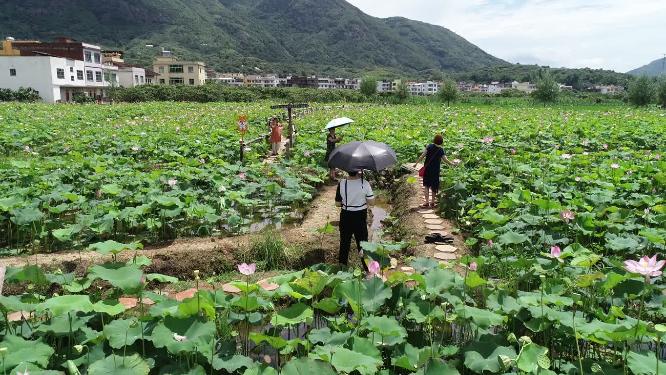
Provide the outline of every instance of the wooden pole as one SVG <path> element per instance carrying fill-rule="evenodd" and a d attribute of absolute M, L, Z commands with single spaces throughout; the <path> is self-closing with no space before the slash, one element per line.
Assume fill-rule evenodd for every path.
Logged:
<path fill-rule="evenodd" d="M 292 112 L 292 108 L 290 104 L 287 109 L 288 113 L 289 134 L 289 148 L 291 149 L 293 146 L 293 140 L 294 132 L 293 125 Z"/>

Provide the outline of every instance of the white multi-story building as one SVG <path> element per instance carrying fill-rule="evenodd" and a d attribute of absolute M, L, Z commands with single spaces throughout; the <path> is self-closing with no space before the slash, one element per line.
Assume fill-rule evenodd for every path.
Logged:
<path fill-rule="evenodd" d="M 395 88 L 397 85 L 397 81 L 383 80 L 377 82 L 377 91 L 378 93 L 382 93 L 393 92 Z"/>
<path fill-rule="evenodd" d="M 277 76 L 273 75 L 262 76 L 260 75 L 249 75 L 245 77 L 245 85 L 252 87 L 261 87 L 265 88 L 270 87 L 279 87 L 279 80 Z"/>
<path fill-rule="evenodd" d="M 501 94 L 504 89 L 504 85 L 503 85 L 499 82 L 491 82 L 486 88 L 486 92 L 490 94 Z"/>
<path fill-rule="evenodd" d="M 530 94 L 536 90 L 536 84 L 528 82 L 521 82 L 514 81 L 512 84 L 511 88 L 520 91 Z"/>
<path fill-rule="evenodd" d="M 46 103 L 67 102 L 72 101 L 75 93 L 88 91 L 89 87 L 84 75 L 85 65 L 83 61 L 50 56 L 0 56 L 0 88 L 16 90 L 22 87 L 35 89 Z"/>
<path fill-rule="evenodd" d="M 104 80 L 112 86 L 131 87 L 135 87 L 149 83 L 146 76 L 146 69 L 133 65 L 125 63 L 124 60 L 122 51 L 102 51 L 103 61 L 105 73 Z"/>

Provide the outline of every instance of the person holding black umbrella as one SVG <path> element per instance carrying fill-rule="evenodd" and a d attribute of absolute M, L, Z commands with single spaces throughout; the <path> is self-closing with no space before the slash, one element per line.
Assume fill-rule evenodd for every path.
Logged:
<path fill-rule="evenodd" d="M 368 207 L 373 205 L 375 199 L 373 191 L 368 181 L 364 180 L 362 171 L 355 170 L 348 172 L 349 177 L 340 181 L 337 188 L 335 200 L 336 206 L 341 207 L 339 228 L 340 230 L 340 239 L 339 264 L 348 265 L 348 260 L 352 237 L 353 236 L 356 242 L 358 250 L 361 251 L 361 242 L 368 240 L 368 229 L 367 225 Z M 363 268 L 367 270 L 366 262 L 362 261 Z"/>

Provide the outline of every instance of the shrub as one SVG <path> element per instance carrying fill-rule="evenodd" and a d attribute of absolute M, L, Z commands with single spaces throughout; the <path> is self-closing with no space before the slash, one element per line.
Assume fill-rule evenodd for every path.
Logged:
<path fill-rule="evenodd" d="M 0 101 L 7 101 L 30 102 L 35 102 L 41 99 L 39 92 L 32 88 L 22 87 L 15 91 L 10 89 L 0 89 Z"/>
<path fill-rule="evenodd" d="M 559 87 L 557 83 L 547 71 L 545 71 L 540 74 L 540 77 L 537 81 L 536 86 L 536 90 L 531 94 L 536 100 L 544 103 L 548 102 L 552 102 L 556 101 L 559 94 Z"/>
<path fill-rule="evenodd" d="M 256 238 L 252 241 L 248 250 L 244 255 L 244 261 L 256 263 L 259 269 L 265 271 L 279 269 L 285 269 L 288 264 L 287 248 L 284 241 L 278 232 L 269 231 Z"/>
<path fill-rule="evenodd" d="M 72 98 L 74 102 L 80 104 L 93 103 L 95 102 L 95 98 L 88 96 L 85 94 L 81 92 L 77 92 L 75 93 L 74 93 Z"/>
<path fill-rule="evenodd" d="M 370 97 L 370 96 L 374 96 L 377 92 L 377 82 L 376 78 L 370 77 L 366 77 L 362 79 L 360 86 L 360 90 L 363 95 Z"/>
<path fill-rule="evenodd" d="M 438 94 L 439 98 L 449 106 L 451 102 L 455 102 L 458 98 L 459 94 L 458 88 L 455 82 L 451 80 L 445 80 Z"/>
<path fill-rule="evenodd" d="M 654 95 L 654 88 L 652 83 L 650 79 L 646 76 L 641 76 L 631 83 L 629 87 L 628 96 L 630 102 L 636 106 L 646 106 L 651 103 L 652 103 Z"/>
<path fill-rule="evenodd" d="M 666 78 L 663 78 L 660 82 L 657 91 L 658 103 L 662 108 L 666 109 Z"/>
<path fill-rule="evenodd" d="M 400 80 L 400 81 L 397 85 L 394 95 L 398 101 L 398 102 L 403 103 L 409 98 L 410 94 L 409 88 L 407 84 L 404 80 Z"/>

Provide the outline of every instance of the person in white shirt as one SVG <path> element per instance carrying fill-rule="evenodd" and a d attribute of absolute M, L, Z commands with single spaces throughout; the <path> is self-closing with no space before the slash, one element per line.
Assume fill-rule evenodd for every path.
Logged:
<path fill-rule="evenodd" d="M 340 239 L 339 262 L 344 265 L 348 265 L 348 260 L 352 236 L 353 236 L 356 242 L 358 250 L 361 251 L 360 243 L 368 240 L 368 230 L 367 226 L 368 206 L 374 205 L 374 195 L 371 187 L 368 181 L 364 180 L 362 172 L 356 171 L 348 172 L 349 177 L 340 181 L 338 185 L 335 200 L 337 206 L 342 208 L 340 215 Z M 364 268 L 368 267 L 362 262 Z"/>

